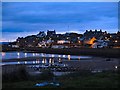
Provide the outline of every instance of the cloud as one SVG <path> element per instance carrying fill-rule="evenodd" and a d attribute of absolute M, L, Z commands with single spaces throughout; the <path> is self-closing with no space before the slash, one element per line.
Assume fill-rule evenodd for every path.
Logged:
<path fill-rule="evenodd" d="M 25 31 L 27 32 L 3 32 L 2 34 L 2 38 L 0 38 L 4 41 L 14 41 L 19 37 L 25 37 L 29 35 L 35 35 L 39 33 L 40 32 L 34 31 L 29 32 Z"/>
<path fill-rule="evenodd" d="M 102 17 L 100 18 L 98 19 L 100 20 L 93 21 L 89 23 L 85 23 L 81 24 L 84 25 L 81 27 L 86 27 L 86 29 L 92 28 L 91 29 L 93 28 L 96 29 L 98 28 L 99 29 L 106 29 L 107 31 L 107 28 L 109 32 L 109 29 L 117 29 L 118 27 L 118 21 L 117 17 L 115 18 L 114 16 L 113 18 L 107 17 Z"/>
<path fill-rule="evenodd" d="M 68 25 L 70 30 L 78 32 L 82 32 L 86 30 L 87 29 L 104 29 L 109 31 L 114 30 L 114 32 L 116 32 L 117 24 L 118 6 L 117 7 L 118 3 L 111 2 L 86 2 L 88 3 L 82 2 L 76 3 L 70 2 L 72 3 L 64 2 L 65 3 L 55 2 L 57 3 L 52 2 L 44 3 L 45 2 L 40 3 L 36 2 L 3 2 L 3 6 L 2 21 L 3 22 L 2 27 L 3 25 L 2 31 L 5 38 L 8 39 L 8 37 L 6 34 L 9 32 L 9 36 L 11 34 L 9 37 L 14 38 L 20 35 L 21 36 L 26 36 L 18 33 L 23 33 L 23 32 L 27 34 L 26 32 L 32 33 L 33 32 L 45 31 L 48 29 L 54 29 L 58 31 L 56 32 L 67 32 L 68 30 Z M 14 34 L 17 33 L 16 35 Z"/>
<path fill-rule="evenodd" d="M 66 23 L 70 22 L 72 23 L 77 22 L 90 21 L 98 19 L 101 16 L 115 17 L 116 15 L 116 13 L 115 13 L 117 9 L 117 3 L 29 3 L 27 6 L 27 3 L 10 3 L 10 6 L 8 3 L 8 6 L 4 5 L 4 2 L 3 4 L 3 21 L 13 21 L 19 23 L 19 22 L 30 23 Z M 9 8 L 11 9 L 8 9 Z"/>

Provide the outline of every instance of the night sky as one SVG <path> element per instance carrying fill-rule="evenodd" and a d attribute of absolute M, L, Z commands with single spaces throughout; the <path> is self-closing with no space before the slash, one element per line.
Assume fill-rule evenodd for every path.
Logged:
<path fill-rule="evenodd" d="M 101 29 L 110 33 L 116 33 L 118 30 L 118 3 L 116 2 L 75 2 L 77 3 L 69 2 L 55 2 L 57 3 L 51 2 L 45 2 L 47 3 L 41 2 L 9 2 L 10 3 L 6 2 L 2 3 L 2 38 L 0 41 L 12 41 L 16 39 L 18 38 L 16 37 L 25 37 L 25 36 L 38 34 L 40 30 L 41 31 L 53 30 L 55 29 L 57 33 L 74 32 L 80 33 L 84 33 L 86 31 L 84 30 L 97 29 Z"/>

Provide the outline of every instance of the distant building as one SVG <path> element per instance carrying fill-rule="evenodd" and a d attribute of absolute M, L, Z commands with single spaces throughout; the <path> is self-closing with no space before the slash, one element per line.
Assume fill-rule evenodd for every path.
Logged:
<path fill-rule="evenodd" d="M 51 48 L 60 48 L 58 49 L 64 48 L 64 45 L 52 45 Z"/>
<path fill-rule="evenodd" d="M 70 36 L 70 33 L 65 33 L 64 36 Z"/>
<path fill-rule="evenodd" d="M 93 43 L 91 47 L 94 48 L 107 48 L 108 46 L 108 42 L 103 40 L 98 40 L 94 43 Z"/>
<path fill-rule="evenodd" d="M 105 31 L 106 32 L 102 32 L 101 28 L 98 32 L 98 30 L 93 30 L 95 31 L 89 30 L 90 31 L 86 30 L 86 31 L 83 35 L 84 39 L 89 39 L 93 37 L 97 38 L 95 39 L 100 39 L 102 35 L 103 36 L 104 36 L 108 33 Z"/>
<path fill-rule="evenodd" d="M 40 31 L 39 34 L 35 35 L 38 37 L 45 37 L 46 35 L 44 31 Z"/>
<path fill-rule="evenodd" d="M 109 41 L 109 45 L 107 46 L 112 47 L 120 47 L 120 32 L 119 31 L 116 33 L 108 33 L 105 38 L 105 39 Z"/>
<path fill-rule="evenodd" d="M 16 42 L 11 42 L 11 44 L 10 42 L 8 46 L 14 48 L 19 48 L 19 47 Z"/>
<path fill-rule="evenodd" d="M 56 35 L 56 31 L 54 30 L 55 31 L 51 31 L 47 30 L 47 36 L 52 37 L 50 36 L 55 36 Z"/>
<path fill-rule="evenodd" d="M 38 43 L 38 47 L 45 48 L 46 46 L 46 42 L 43 41 Z"/>
<path fill-rule="evenodd" d="M 57 43 L 58 44 L 70 43 L 70 41 L 66 40 L 58 40 Z"/>
<path fill-rule="evenodd" d="M 88 44 L 92 45 L 96 39 L 97 38 L 93 37 L 92 38 L 88 40 L 84 40 L 84 44 Z"/>
<path fill-rule="evenodd" d="M 28 36 L 24 38 L 22 37 L 23 38 L 18 37 L 18 39 L 16 41 L 18 46 L 21 47 L 36 47 L 39 41 L 37 37 L 35 36 L 37 35 L 30 35 L 32 36 Z"/>
<path fill-rule="evenodd" d="M 69 44 L 59 44 L 55 43 L 50 47 L 53 48 L 59 48 L 60 49 L 65 48 L 69 48 L 70 47 Z"/>
<path fill-rule="evenodd" d="M 118 30 L 117 35 L 117 36 L 115 40 L 114 41 L 114 46 L 118 48 L 120 48 L 120 32 Z"/>
<path fill-rule="evenodd" d="M 53 43 L 55 41 L 50 39 L 45 42 L 48 44 Z"/>
<path fill-rule="evenodd" d="M 62 34 L 56 34 L 56 31 L 55 30 L 51 31 L 47 30 L 47 36 L 44 31 L 40 31 L 37 35 L 33 35 L 25 37 L 26 38 L 21 37 L 21 39 L 19 36 L 17 40 L 16 38 L 16 44 L 10 44 L 11 47 L 18 47 L 22 48 L 33 47 L 50 48 L 72 48 L 87 47 L 92 48 L 90 47 L 95 48 L 120 48 L 120 34 L 119 30 L 117 33 L 107 33 L 105 30 L 104 33 L 101 29 L 99 30 L 88 30 L 90 31 L 86 30 L 87 31 L 83 34 L 79 34 L 74 32 Z"/>

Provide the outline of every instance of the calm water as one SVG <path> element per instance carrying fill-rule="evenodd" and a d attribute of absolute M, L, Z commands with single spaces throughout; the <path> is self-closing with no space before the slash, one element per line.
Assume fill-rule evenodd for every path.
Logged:
<path fill-rule="evenodd" d="M 37 53 L 31 53 L 17 52 L 1 52 L 1 54 L 2 60 L 7 59 L 23 58 L 28 57 L 49 57 L 49 60 L 44 59 L 46 60 L 37 60 L 39 59 L 31 61 L 26 61 L 12 62 L 6 62 L 0 63 L 1 65 L 10 64 L 31 64 L 46 63 L 54 63 L 54 61 L 51 62 L 51 57 L 54 57 L 52 58 L 56 57 L 60 59 L 66 58 L 64 59 L 69 60 L 75 59 L 73 60 L 87 59 L 92 58 L 89 56 L 83 56 L 69 55 L 54 54 Z"/>
<path fill-rule="evenodd" d="M 81 58 L 79 59 L 86 58 L 92 58 L 89 56 L 82 56 L 68 55 L 55 54 L 51 54 L 39 53 L 31 53 L 17 52 L 2 52 L 1 55 L 3 60 L 6 59 L 10 59 L 19 58 L 32 57 L 58 57 L 65 58 L 72 59 L 79 58 L 77 59 Z"/>

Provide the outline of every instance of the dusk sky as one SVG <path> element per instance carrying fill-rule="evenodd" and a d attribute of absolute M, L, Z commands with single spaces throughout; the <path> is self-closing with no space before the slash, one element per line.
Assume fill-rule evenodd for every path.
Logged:
<path fill-rule="evenodd" d="M 39 33 L 39 31 L 42 31 L 53 30 L 55 29 L 57 33 L 74 32 L 80 33 L 84 33 L 86 31 L 84 30 L 97 29 L 101 29 L 110 33 L 116 33 L 118 30 L 118 3 L 116 2 L 75 2 L 77 3 L 69 2 L 55 2 L 57 3 L 51 2 L 8 2 L 3 2 L 2 5 L 2 38 L 0 41 L 9 41 L 9 40 L 13 41 L 14 40 L 18 38 L 16 37 L 24 37 L 30 35 L 35 35 Z M 69 29 L 68 27 L 69 25 Z"/>

